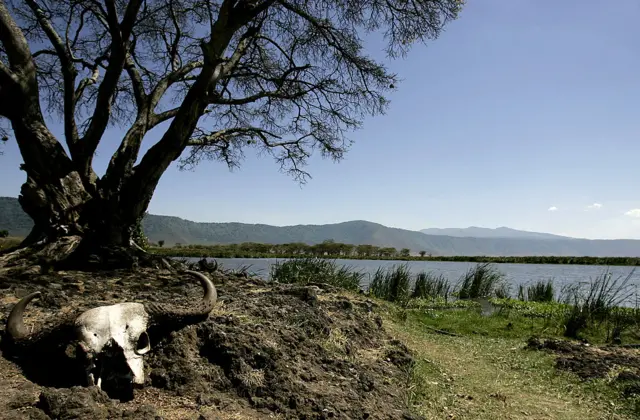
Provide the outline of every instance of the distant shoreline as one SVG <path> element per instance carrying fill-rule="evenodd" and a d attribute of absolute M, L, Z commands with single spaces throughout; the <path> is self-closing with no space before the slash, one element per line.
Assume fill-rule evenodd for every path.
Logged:
<path fill-rule="evenodd" d="M 147 249 L 152 253 L 169 257 L 184 258 L 244 258 L 248 259 L 271 258 L 285 259 L 305 257 L 316 257 L 327 259 L 397 261 L 436 262 L 460 262 L 528 264 L 569 265 L 635 266 L 640 266 L 640 257 L 593 257 L 571 256 L 428 256 L 402 255 L 404 250 L 399 251 L 394 248 L 383 248 L 370 245 L 355 245 L 336 243 L 309 245 L 299 243 L 293 244 L 269 244 L 253 243 L 218 245 L 187 245 L 168 247 L 161 247 L 154 243 Z M 0 238 L 0 251 L 9 247 L 19 244 L 21 237 Z M 285 252 L 292 249 L 294 252 Z"/>
<path fill-rule="evenodd" d="M 566 265 L 592 265 L 615 266 L 640 266 L 640 258 L 628 257 L 589 257 L 567 256 L 423 256 L 400 256 L 396 255 L 384 256 L 372 255 L 366 256 L 335 254 L 314 255 L 310 254 L 280 253 L 264 253 L 241 251 L 230 252 L 227 250 L 215 249 L 219 246 L 202 246 L 160 247 L 152 246 L 148 251 L 169 257 L 182 258 L 232 258 L 253 259 L 272 258 L 285 259 L 305 257 L 316 257 L 326 259 L 398 261 L 406 261 L 427 262 L 431 261 L 446 262 L 508 263 L 515 264 L 543 264 Z"/>

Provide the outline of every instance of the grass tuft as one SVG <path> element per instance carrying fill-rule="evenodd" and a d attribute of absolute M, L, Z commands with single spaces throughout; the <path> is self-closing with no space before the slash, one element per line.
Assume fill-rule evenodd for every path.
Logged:
<path fill-rule="evenodd" d="M 369 286 L 369 294 L 377 298 L 386 300 L 390 302 L 406 303 L 410 297 L 411 289 L 411 274 L 407 264 L 403 264 L 393 266 L 387 270 L 381 267 L 375 272 Z"/>
<path fill-rule="evenodd" d="M 279 283 L 294 284 L 306 284 L 316 282 L 323 282 L 346 290 L 355 291 L 359 290 L 364 274 L 354 270 L 350 267 L 339 264 L 334 261 L 315 257 L 304 257 L 291 259 L 284 261 L 278 261 L 270 267 L 270 279 Z"/>
<path fill-rule="evenodd" d="M 554 302 L 555 298 L 555 291 L 552 280 L 545 281 L 541 280 L 529 286 L 521 285 L 519 287 L 518 296 L 518 300 L 536 302 Z"/>
<path fill-rule="evenodd" d="M 638 322 L 637 310 L 618 308 L 634 294 L 629 283 L 636 268 L 623 278 L 622 275 L 612 280 L 612 275 L 608 270 L 588 283 L 580 283 L 567 288 L 563 291 L 565 303 L 571 305 L 565 315 L 565 327 L 564 336 L 572 338 L 578 338 L 584 329 L 596 325 L 605 327 L 611 333 L 609 339 L 618 340 L 623 330 Z"/>
<path fill-rule="evenodd" d="M 425 299 L 444 298 L 447 302 L 451 291 L 451 285 L 448 280 L 443 274 L 435 275 L 430 272 L 421 271 L 416 276 L 413 292 L 411 297 L 415 299 Z"/>
<path fill-rule="evenodd" d="M 506 283 L 504 274 L 498 270 L 493 264 L 489 263 L 477 264 L 468 270 L 461 278 L 458 284 L 457 296 L 461 299 L 471 299 L 491 297 L 493 296 L 501 298 L 505 298 L 509 296 L 509 285 Z"/>

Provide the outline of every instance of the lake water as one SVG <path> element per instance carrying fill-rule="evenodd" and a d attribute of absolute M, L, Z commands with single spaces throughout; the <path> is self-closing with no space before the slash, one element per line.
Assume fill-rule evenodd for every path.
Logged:
<path fill-rule="evenodd" d="M 611 266 L 568 265 L 522 264 L 494 264 L 504 274 L 511 285 L 511 293 L 516 294 L 520 284 L 527 285 L 540 280 L 553 279 L 556 292 L 566 285 L 592 281 L 606 272 L 611 273 L 612 280 L 619 278 L 618 285 L 631 273 L 631 277 L 627 284 L 634 295 L 626 304 L 635 303 L 636 290 L 640 284 L 640 269 L 634 271 L 634 267 L 626 266 Z M 406 263 L 412 273 L 424 271 L 445 275 L 452 284 L 456 284 L 462 275 L 477 263 L 466 262 L 414 261 L 347 260 L 334 260 L 338 263 L 349 266 L 357 270 L 372 275 L 380 267 L 390 267 L 394 265 Z M 271 265 L 278 261 L 284 261 L 284 259 L 271 258 L 267 259 L 247 259 L 239 258 L 235 259 L 217 258 L 217 262 L 226 269 L 236 269 L 242 267 L 249 267 L 248 271 L 268 280 Z M 369 276 L 365 276 L 365 282 L 362 286 L 367 286 Z M 197 258 L 191 258 L 190 261 L 197 261 Z"/>

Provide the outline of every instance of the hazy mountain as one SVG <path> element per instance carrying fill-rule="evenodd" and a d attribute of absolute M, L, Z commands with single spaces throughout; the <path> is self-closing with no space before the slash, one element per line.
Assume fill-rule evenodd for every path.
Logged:
<path fill-rule="evenodd" d="M 513 256 L 536 255 L 593 256 L 640 256 L 640 240 L 595 240 L 560 238 L 554 240 L 516 237 L 506 238 L 502 237 L 482 238 L 461 237 L 438 235 L 430 235 L 419 232 L 387 227 L 382 225 L 365 221 L 351 221 L 342 223 L 322 225 L 301 225 L 280 227 L 261 224 L 223 223 L 198 223 L 171 216 L 148 215 L 143 222 L 144 231 L 152 241 L 164 240 L 169 245 L 179 242 L 183 244 L 204 244 L 249 242 L 282 243 L 301 242 L 313 244 L 329 239 L 345 243 L 396 247 L 397 249 L 408 248 L 415 252 L 423 250 L 434 255 L 496 255 Z M 16 198 L 0 198 L 0 230 L 6 229 L 14 236 L 25 236 L 33 223 L 22 211 Z"/>
<path fill-rule="evenodd" d="M 12 236 L 25 236 L 29 233 L 33 223 L 32 219 L 23 211 L 17 199 L 12 197 L 0 197 L 0 230 L 7 229 Z"/>
<path fill-rule="evenodd" d="M 500 227 L 495 229 L 472 226 L 467 228 L 433 228 L 423 229 L 419 232 L 430 235 L 434 235 L 458 237 L 487 238 L 518 238 L 541 239 L 574 239 L 568 237 L 552 234 L 526 231 L 513 229 L 506 227 Z"/>

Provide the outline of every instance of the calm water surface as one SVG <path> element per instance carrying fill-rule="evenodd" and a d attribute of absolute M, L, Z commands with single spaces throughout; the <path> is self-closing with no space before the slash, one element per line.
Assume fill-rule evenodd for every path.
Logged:
<path fill-rule="evenodd" d="M 640 285 L 640 271 L 628 266 L 615 266 L 611 267 L 603 266 L 573 265 L 517 264 L 509 264 L 505 263 L 495 265 L 506 277 L 512 287 L 512 293 L 516 293 L 517 287 L 521 284 L 526 285 L 539 280 L 553 279 L 556 290 L 560 290 L 563 286 L 580 282 L 588 282 L 608 271 L 612 276 L 612 280 L 619 278 L 618 283 L 622 282 L 624 278 L 631 274 L 628 284 L 634 289 Z M 465 272 L 477 263 L 467 262 L 438 262 L 408 261 L 407 264 L 412 272 L 429 271 L 435 274 L 444 274 L 454 285 Z M 226 269 L 234 269 L 249 266 L 249 271 L 268 280 L 269 276 L 270 266 L 277 261 L 284 261 L 284 259 L 271 258 L 267 259 L 235 259 L 217 258 L 216 261 Z M 390 267 L 394 265 L 405 263 L 405 261 L 354 260 L 336 260 L 337 263 L 349 266 L 357 270 L 372 275 L 380 267 Z M 365 276 L 365 286 L 367 285 L 369 276 Z M 197 258 L 192 258 L 191 261 L 197 261 Z"/>

